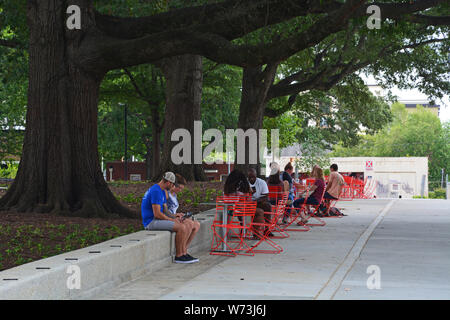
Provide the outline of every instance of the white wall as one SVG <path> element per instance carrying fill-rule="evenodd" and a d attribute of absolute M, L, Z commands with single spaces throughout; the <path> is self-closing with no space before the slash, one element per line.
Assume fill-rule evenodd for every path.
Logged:
<path fill-rule="evenodd" d="M 339 157 L 330 159 L 331 163 L 337 163 L 340 172 L 364 172 L 364 177 L 371 177 L 373 183 L 378 183 L 375 191 L 375 195 L 380 198 L 396 198 L 400 195 L 404 198 L 411 198 L 414 196 L 428 196 L 428 159 L 425 157 Z M 278 162 L 280 164 L 281 170 L 294 157 L 281 157 Z M 373 170 L 366 168 L 366 161 L 372 161 L 373 165 Z"/>

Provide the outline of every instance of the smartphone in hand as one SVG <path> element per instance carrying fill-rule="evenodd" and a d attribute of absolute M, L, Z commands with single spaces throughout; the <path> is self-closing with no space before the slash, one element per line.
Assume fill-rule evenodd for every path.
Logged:
<path fill-rule="evenodd" d="M 182 218 L 182 220 L 184 220 L 191 217 L 193 214 L 192 212 L 186 212 Z"/>

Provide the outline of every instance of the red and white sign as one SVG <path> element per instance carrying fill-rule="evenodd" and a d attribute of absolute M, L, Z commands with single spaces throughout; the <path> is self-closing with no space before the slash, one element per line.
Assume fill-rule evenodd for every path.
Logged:
<path fill-rule="evenodd" d="M 367 160 L 366 163 L 366 170 L 373 170 L 373 161 L 371 160 Z"/>

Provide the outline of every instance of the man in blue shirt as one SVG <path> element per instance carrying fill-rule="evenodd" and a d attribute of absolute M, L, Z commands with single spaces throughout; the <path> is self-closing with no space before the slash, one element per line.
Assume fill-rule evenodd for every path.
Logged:
<path fill-rule="evenodd" d="M 143 224 L 146 230 L 165 230 L 173 232 L 176 232 L 175 240 L 176 254 L 174 262 L 177 263 L 189 263 L 198 262 L 198 259 L 191 256 L 187 253 L 187 242 L 190 231 L 187 225 L 182 223 L 182 215 L 178 215 L 174 218 L 169 217 L 163 213 L 164 204 L 167 202 L 165 190 L 170 190 L 176 182 L 175 174 L 171 172 L 166 172 L 160 182 L 154 185 L 145 193 L 141 205 L 141 212 Z"/>

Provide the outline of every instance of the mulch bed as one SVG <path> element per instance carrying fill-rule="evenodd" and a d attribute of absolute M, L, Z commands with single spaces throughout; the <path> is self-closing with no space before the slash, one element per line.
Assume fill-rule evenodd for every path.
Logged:
<path fill-rule="evenodd" d="M 136 218 L 111 219 L 66 217 L 48 214 L 32 213 L 0 212 L 0 271 L 33 261 L 92 245 L 123 235 L 142 230 L 142 225 L 140 213 L 141 198 L 153 183 L 145 182 L 125 184 L 118 182 L 109 184 L 111 190 L 123 205 L 128 207 L 136 212 Z M 183 212 L 189 211 L 196 213 L 210 209 L 215 206 L 200 205 L 201 202 L 213 202 L 216 196 L 223 191 L 223 182 L 194 182 L 188 184 L 183 192 L 179 196 L 180 207 L 178 211 Z M 7 192 L 0 189 L 0 198 Z"/>

